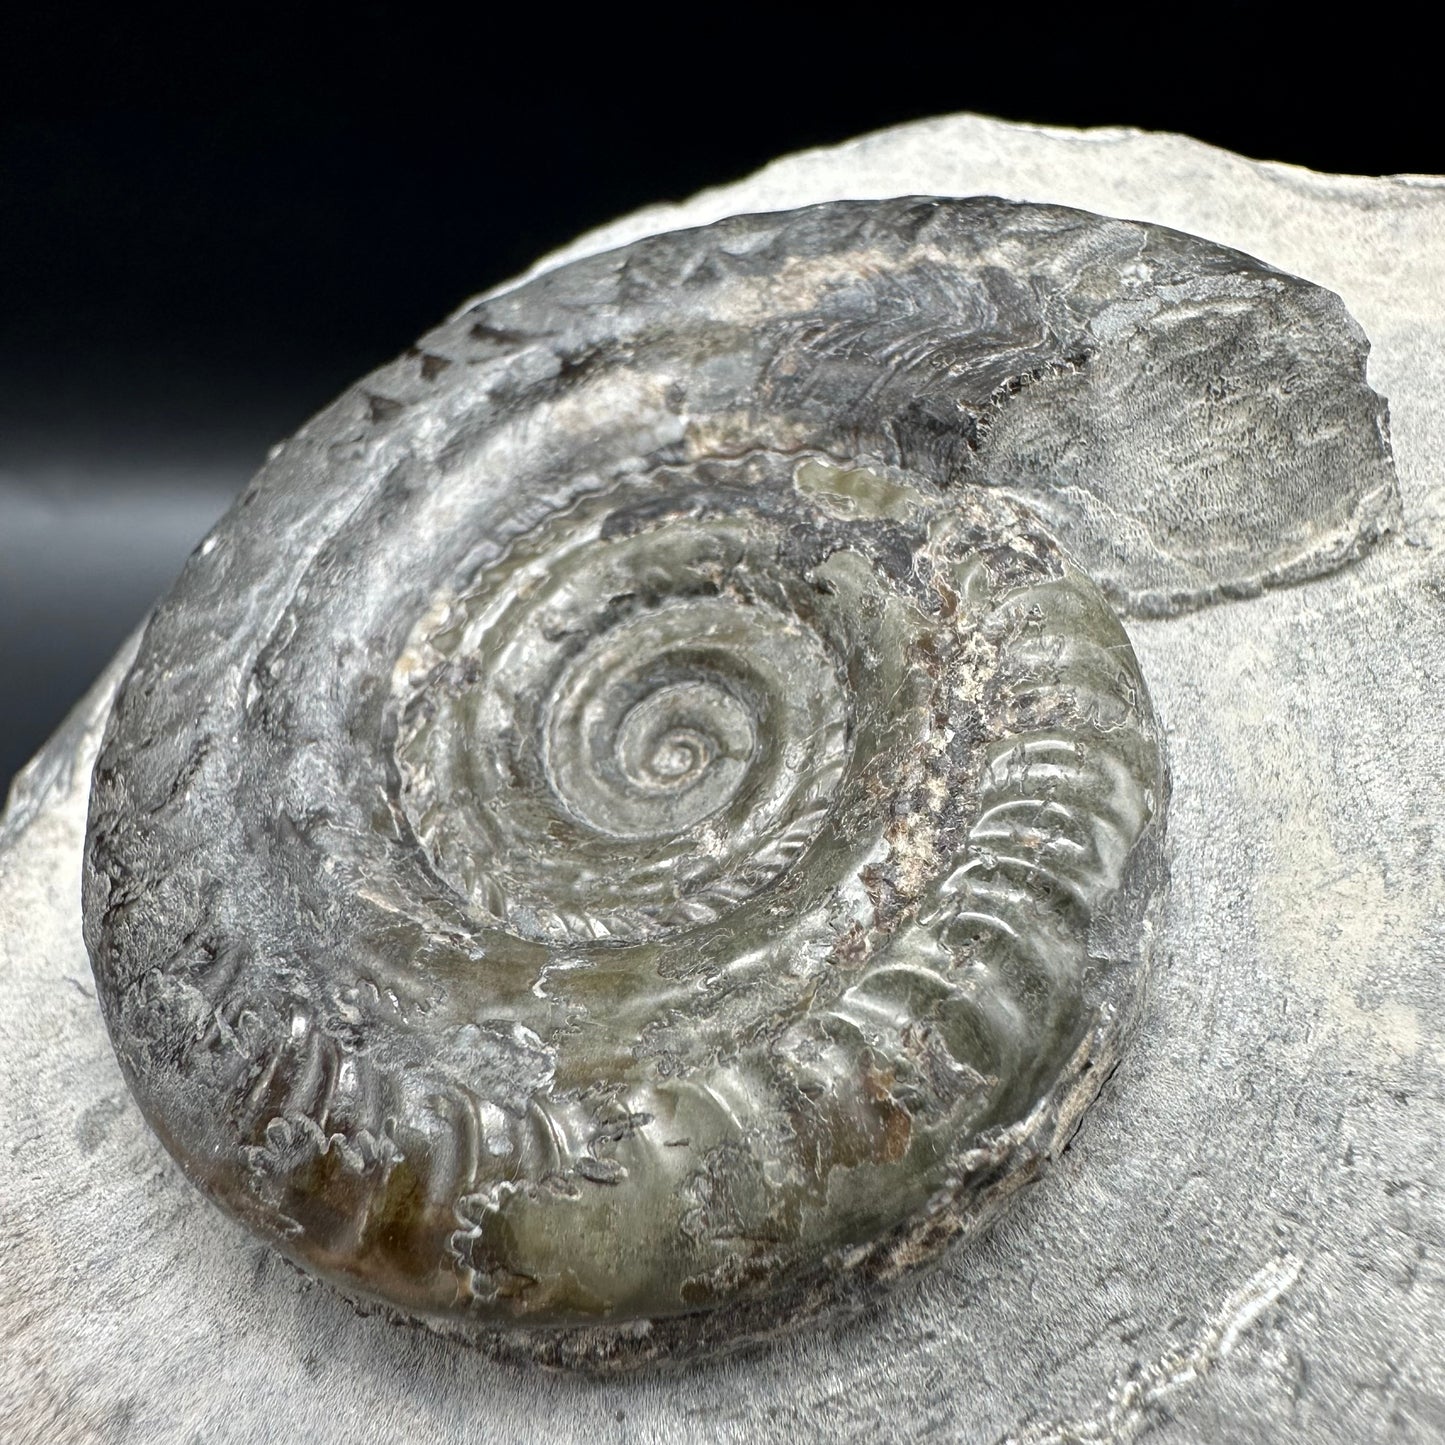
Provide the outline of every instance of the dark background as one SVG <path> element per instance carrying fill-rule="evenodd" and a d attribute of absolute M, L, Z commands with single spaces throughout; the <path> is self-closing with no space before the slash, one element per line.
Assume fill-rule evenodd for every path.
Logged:
<path fill-rule="evenodd" d="M 463 27 L 418 3 L 208 7 L 202 17 L 142 19 L 133 11 L 10 14 L 0 29 L 0 790 L 59 720 L 275 440 L 458 304 L 586 228 L 632 208 L 737 178 L 777 155 L 930 114 L 964 110 L 1065 125 L 1127 124 L 1182 132 L 1254 156 L 1364 174 L 1445 170 L 1432 41 L 1380 6 L 1338 23 L 1323 7 L 1291 15 L 1254 6 L 831 8 L 800 17 L 678 5 L 660 17 L 636 11 L 482 10 Z"/>

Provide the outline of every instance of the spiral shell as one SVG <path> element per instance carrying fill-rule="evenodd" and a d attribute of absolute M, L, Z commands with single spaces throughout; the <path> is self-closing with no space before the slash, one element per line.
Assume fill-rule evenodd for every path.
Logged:
<path fill-rule="evenodd" d="M 1378 399 L 1328 345 L 1293 359 L 1289 392 L 1251 383 L 1202 430 L 1192 387 L 1227 355 L 1272 376 L 1288 320 L 1328 336 L 1349 324 L 1334 298 L 1202 241 L 1055 208 L 910 199 L 735 219 L 572 264 L 468 308 L 283 445 L 196 554 L 151 621 L 95 769 L 85 891 L 87 940 L 117 1055 L 147 1118 L 202 1190 L 296 1260 L 352 1293 L 478 1339 L 520 1329 L 538 1356 L 605 1364 L 748 1337 L 892 1279 L 982 1226 L 1075 1126 L 1136 1014 L 1159 879 L 1167 779 L 1146 685 L 1109 598 L 1156 612 L 1287 578 L 1345 555 L 1361 534 L 1358 480 L 1388 463 L 1320 412 L 1380 418 Z M 1228 440 L 1267 427 L 1291 435 L 1290 464 L 1270 473 Z M 1240 522 L 1227 536 L 1199 523 L 1206 492 Z M 1262 537 L 1249 508 L 1310 523 Z"/>

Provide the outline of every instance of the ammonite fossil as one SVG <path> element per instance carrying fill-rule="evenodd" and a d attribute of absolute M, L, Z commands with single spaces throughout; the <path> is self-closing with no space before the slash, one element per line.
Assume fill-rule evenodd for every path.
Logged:
<path fill-rule="evenodd" d="M 608 1364 L 743 1338 L 866 1293 L 983 1226 L 1069 1135 L 1116 1058 L 1145 980 L 1167 792 L 1159 726 L 1115 606 L 1158 612 L 1285 580 L 1343 559 L 1360 540 L 1359 477 L 1389 481 L 1380 402 L 1363 382 L 1363 341 L 1334 296 L 1230 251 L 1157 228 L 999 200 L 899 199 L 734 219 L 569 264 L 469 308 L 341 399 L 276 451 L 153 614 L 94 774 L 85 899 L 86 937 L 118 1058 L 148 1120 L 200 1189 L 292 1258 L 353 1294 L 480 1340 L 519 1340 L 545 1360 Z"/>

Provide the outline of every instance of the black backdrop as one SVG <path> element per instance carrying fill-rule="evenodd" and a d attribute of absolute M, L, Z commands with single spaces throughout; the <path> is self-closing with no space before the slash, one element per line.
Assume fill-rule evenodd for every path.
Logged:
<path fill-rule="evenodd" d="M 964 109 L 1061 125 L 1123 124 L 1180 131 L 1247 154 L 1337 171 L 1445 171 L 1445 145 L 1429 36 L 1400 27 L 1383 6 L 1334 22 L 1324 7 L 1292 16 L 1254 6 L 833 8 L 804 17 L 676 5 L 667 13 L 476 8 L 463 27 L 420 4 L 353 4 L 207 7 L 200 17 L 139 20 L 134 9 L 68 15 L 37 5 L 4 20 L 0 43 L 0 787 L 49 732 L 274 441 L 457 304 L 585 228 L 631 208 L 736 178 L 776 155 L 922 116 Z"/>

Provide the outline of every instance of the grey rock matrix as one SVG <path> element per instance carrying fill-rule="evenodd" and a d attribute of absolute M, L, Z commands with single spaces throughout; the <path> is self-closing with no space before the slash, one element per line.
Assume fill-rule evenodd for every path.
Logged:
<path fill-rule="evenodd" d="M 916 127 L 770 169 L 728 198 L 701 197 L 687 218 L 885 191 L 1012 191 L 1170 223 L 1227 242 L 1339 291 L 1374 343 L 1369 380 L 1391 399 L 1404 529 L 1359 562 L 1315 581 L 1129 629 L 1171 744 L 1171 896 L 1160 926 L 1164 954 L 1135 1045 L 1067 1152 L 987 1240 L 858 1320 L 809 1330 L 725 1364 L 600 1386 L 487 1363 L 473 1351 L 356 1317 L 330 1292 L 286 1271 L 189 1193 L 131 1106 L 86 988 L 75 895 L 86 776 L 117 676 L 111 676 L 22 781 L 9 815 L 0 890 L 4 966 L 14 1002 L 1 1052 L 19 1162 L 4 1186 L 8 1344 L 21 1439 L 89 1429 L 99 1438 L 267 1437 L 325 1429 L 485 1439 L 598 1436 L 759 1438 L 1122 1439 L 1152 1428 L 1161 1439 L 1430 1439 L 1440 1428 L 1438 1127 L 1426 1111 L 1439 1093 L 1440 842 L 1432 830 L 1439 800 L 1439 578 L 1430 558 L 1443 501 L 1427 470 L 1440 438 L 1440 195 L 1430 183 L 1331 181 L 1235 161 L 1170 138 L 1050 136 L 966 119 Z M 1364 467 L 1293 535 L 1265 523 L 1249 540 L 1288 554 L 1243 572 L 1241 591 L 1353 557 L 1356 539 L 1389 522 L 1389 491 Z M 1151 578 L 1131 600 L 1159 612 L 1199 587 Z M 1215 211 L 1209 176 L 1228 176 L 1232 207 Z M 635 222 L 642 232 L 681 221 L 654 214 Z"/>

